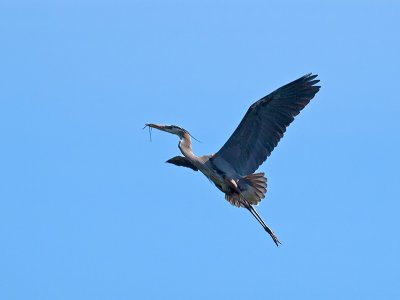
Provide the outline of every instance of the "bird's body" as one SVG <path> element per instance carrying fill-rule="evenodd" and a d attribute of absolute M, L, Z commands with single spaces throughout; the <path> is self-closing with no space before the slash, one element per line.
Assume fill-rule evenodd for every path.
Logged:
<path fill-rule="evenodd" d="M 190 168 L 201 172 L 210 180 L 225 194 L 225 199 L 234 206 L 247 208 L 263 227 L 271 236 L 276 244 L 280 243 L 278 239 L 258 214 L 253 206 L 258 204 L 265 196 L 267 189 L 267 180 L 263 173 L 254 173 L 259 166 L 265 161 L 282 137 L 287 127 L 298 113 L 305 107 L 318 91 L 320 87 L 314 85 L 320 80 L 315 80 L 317 75 L 308 74 L 280 88 L 251 105 L 245 116 L 235 131 L 222 148 L 216 153 L 211 155 L 197 156 L 192 151 L 191 137 L 188 131 L 175 125 L 168 125 L 146 124 L 146 126 L 178 135 L 180 139 L 178 146 L 183 156 L 176 156 L 166 162 Z"/>
<path fill-rule="evenodd" d="M 178 146 L 184 156 L 182 157 L 176 157 L 166 162 L 182 165 L 173 160 L 176 159 L 181 161 L 186 160 L 188 164 L 192 164 L 194 168 L 201 172 L 210 180 L 227 196 L 227 200 L 232 204 L 239 207 L 243 205 L 242 201 L 237 196 L 241 193 L 247 192 L 246 200 L 251 204 L 255 205 L 263 198 L 266 191 L 266 180 L 263 173 L 258 173 L 247 176 L 239 176 L 233 167 L 221 157 L 214 154 L 197 157 L 193 153 L 191 146 L 191 138 L 189 132 L 183 132 L 183 133 Z M 258 179 L 260 192 L 256 195 L 250 195 L 251 188 L 250 184 L 253 177 Z"/>

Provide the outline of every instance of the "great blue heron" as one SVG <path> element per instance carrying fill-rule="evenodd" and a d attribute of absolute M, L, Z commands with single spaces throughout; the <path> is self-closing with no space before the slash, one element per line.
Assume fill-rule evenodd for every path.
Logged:
<path fill-rule="evenodd" d="M 180 139 L 178 146 L 183 156 L 176 156 L 166 161 L 179 166 L 188 167 L 195 171 L 200 171 L 220 189 L 225 195 L 225 199 L 235 206 L 246 208 L 270 235 L 277 246 L 281 243 L 274 233 L 265 223 L 253 206 L 258 204 L 265 196 L 267 189 L 267 180 L 263 173 L 254 173 L 262 163 L 266 160 L 283 136 L 287 126 L 293 121 L 295 116 L 306 106 L 319 90 L 317 76 L 310 73 L 290 83 L 283 86 L 252 104 L 237 128 L 229 139 L 217 153 L 209 155 L 197 156 L 192 152 L 191 136 L 187 130 L 174 125 L 166 125 L 148 124 L 144 126 L 154 128 L 177 135 Z"/>

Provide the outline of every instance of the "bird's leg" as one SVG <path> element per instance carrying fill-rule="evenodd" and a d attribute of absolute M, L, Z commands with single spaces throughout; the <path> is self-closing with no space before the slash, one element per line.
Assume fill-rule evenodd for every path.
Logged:
<path fill-rule="evenodd" d="M 241 203 L 244 207 L 250 211 L 250 212 L 257 220 L 262 226 L 266 232 L 270 235 L 276 245 L 279 246 L 281 243 L 274 233 L 265 223 L 261 217 L 248 201 L 244 198 L 242 194 L 240 189 L 237 184 L 233 179 L 224 178 L 226 183 L 236 192 L 237 192 L 242 200 Z"/>
<path fill-rule="evenodd" d="M 236 181 L 233 179 L 231 179 L 225 176 L 223 176 L 225 182 L 232 190 L 240 195 L 241 193 L 241 191 L 238 186 Z"/>
<path fill-rule="evenodd" d="M 244 207 L 250 211 L 250 212 L 257 220 L 262 226 L 266 232 L 270 235 L 276 245 L 279 246 L 281 243 L 274 233 L 265 223 L 255 209 L 249 204 Z"/>

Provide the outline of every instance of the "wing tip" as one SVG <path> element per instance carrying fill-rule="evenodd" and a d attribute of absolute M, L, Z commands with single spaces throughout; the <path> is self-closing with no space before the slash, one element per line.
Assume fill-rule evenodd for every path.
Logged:
<path fill-rule="evenodd" d="M 306 79 L 308 81 L 310 81 L 318 77 L 318 74 L 310 72 L 306 74 L 299 78 Z"/>
<path fill-rule="evenodd" d="M 303 88 L 304 88 L 311 92 L 315 95 L 320 90 L 321 86 L 322 85 L 316 85 L 321 81 L 317 78 L 318 76 L 318 74 L 309 73 L 299 78 L 301 83 L 302 81 Z"/>

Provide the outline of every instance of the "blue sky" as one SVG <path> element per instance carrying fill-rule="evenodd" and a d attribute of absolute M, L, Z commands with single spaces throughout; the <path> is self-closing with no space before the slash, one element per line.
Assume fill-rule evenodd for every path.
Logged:
<path fill-rule="evenodd" d="M 201 1 L 2 1 L 0 5 L 0 134 L 2 142 L 0 152 L 0 299 L 357 299 L 399 299 L 400 254 L 399 130 L 400 4 L 393 1 Z M 258 207 L 259 212 L 283 242 L 278 249 L 247 211 L 229 206 L 221 193 L 199 173 L 163 163 L 179 153 L 176 136 L 153 131 L 152 142 L 143 126 L 147 122 L 176 124 L 188 129 L 201 143 L 193 143 L 196 154 L 216 153 L 237 126 L 250 104 L 276 88 L 309 72 L 319 73 L 322 88 L 316 97 L 296 119 L 277 148 L 259 170 L 266 173 L 269 183 L 267 197 Z"/>

